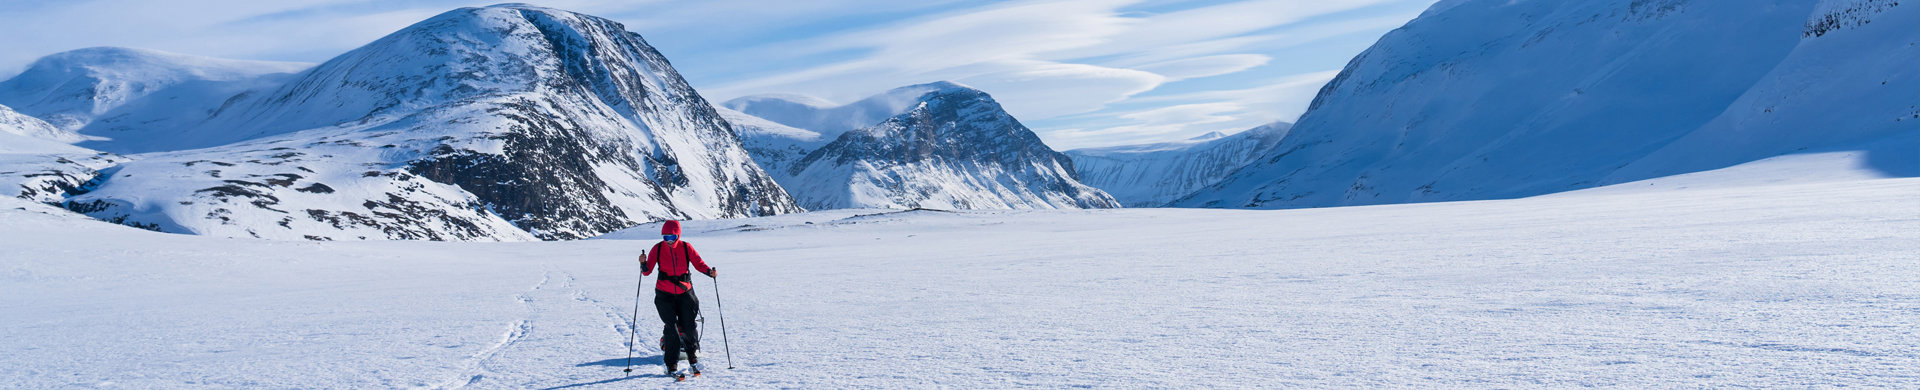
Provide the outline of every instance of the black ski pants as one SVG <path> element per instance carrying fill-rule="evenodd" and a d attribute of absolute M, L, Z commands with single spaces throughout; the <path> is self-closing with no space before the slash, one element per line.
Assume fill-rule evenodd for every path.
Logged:
<path fill-rule="evenodd" d="M 657 290 L 654 302 L 660 318 L 664 324 L 663 335 L 663 353 L 668 366 L 673 366 L 677 358 L 675 351 L 685 350 L 690 363 L 698 361 L 694 354 L 699 348 L 698 326 L 696 322 L 699 310 L 699 302 L 690 290 L 682 294 L 674 294 Z"/>

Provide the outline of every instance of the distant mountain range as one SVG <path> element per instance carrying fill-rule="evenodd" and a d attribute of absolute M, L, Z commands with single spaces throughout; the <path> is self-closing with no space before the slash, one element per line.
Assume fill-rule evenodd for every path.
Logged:
<path fill-rule="evenodd" d="M 1772 159 L 1784 155 L 1845 152 L 1852 169 L 1883 176 L 1920 176 L 1920 7 L 1891 0 L 1832 0 L 1755 4 L 1672 0 L 1533 1 L 1443 0 L 1354 59 L 1322 90 L 1299 121 L 1183 141 L 1056 152 L 985 92 L 949 82 L 905 86 L 845 105 L 798 95 L 748 96 L 714 106 L 700 96 L 646 40 L 608 19 L 513 3 L 448 11 L 318 65 L 214 59 L 136 49 L 90 48 L 47 56 L 0 85 L 0 183 L 6 195 L 52 204 L 103 220 L 167 232 L 284 239 L 556 240 L 585 238 L 655 220 L 745 217 L 837 208 L 1031 209 L 1138 207 L 1292 208 L 1522 197 L 1710 170 L 1766 159 L 1771 167 L 1821 159 Z"/>
<path fill-rule="evenodd" d="M 219 145 L 245 138 L 241 133 L 203 123 L 213 114 L 233 104 L 233 99 L 254 89 L 272 88 L 293 79 L 295 73 L 312 68 L 314 64 L 228 60 L 127 48 L 95 47 L 54 54 L 38 60 L 19 76 L 0 82 L 0 104 L 44 120 L 64 130 L 90 136 L 80 146 L 121 153 L 187 149 Z"/>
<path fill-rule="evenodd" d="M 743 217 L 804 210 L 775 178 L 795 179 L 813 207 L 1048 208 L 1117 207 L 1109 195 L 1074 181 L 1071 160 L 1048 148 L 981 91 L 944 83 L 905 87 L 854 104 L 831 108 L 800 99 L 737 99 L 740 106 L 807 126 L 806 131 L 709 105 L 643 38 L 606 19 L 534 6 L 512 4 L 448 11 L 318 65 L 226 60 L 124 48 L 90 48 L 48 56 L 0 86 L 0 102 L 22 109 L 0 111 L 9 142 L 0 179 L 19 184 L 18 197 L 54 204 L 104 220 L 160 231 L 224 236 L 322 240 L 361 239 L 495 240 L 578 239 L 653 220 Z M 765 111 L 783 102 L 812 117 L 781 117 Z M 755 159 L 777 169 L 772 176 Z"/>
<path fill-rule="evenodd" d="M 1214 132 L 1187 141 L 1071 150 L 1064 152 L 1072 157 L 1080 178 L 1088 184 L 1105 190 L 1128 207 L 1160 207 L 1202 188 L 1216 183 L 1251 160 L 1268 152 L 1286 136 L 1292 125 L 1285 122 L 1277 122 L 1230 135 Z"/>

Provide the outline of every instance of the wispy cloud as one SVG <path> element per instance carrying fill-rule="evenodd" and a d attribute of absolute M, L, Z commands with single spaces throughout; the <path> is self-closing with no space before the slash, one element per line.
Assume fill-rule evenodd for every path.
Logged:
<path fill-rule="evenodd" d="M 1193 78 L 1208 77 L 1235 73 L 1268 63 L 1272 57 L 1256 54 L 1228 54 L 1172 60 L 1140 65 L 1133 68 L 1166 76 L 1168 82 Z"/>
<path fill-rule="evenodd" d="M 1236 89 L 1211 90 L 1128 99 L 1126 103 L 1131 107 L 1159 107 L 1137 110 L 1114 110 L 1100 114 L 1076 117 L 1072 122 L 1099 126 L 1076 126 L 1048 131 L 1048 144 L 1062 149 L 1143 143 L 1182 139 L 1216 131 L 1230 134 L 1277 121 L 1292 121 L 1301 114 L 1317 90 L 1337 74 L 1337 69 L 1286 76 L 1259 83 L 1255 87 Z"/>
<path fill-rule="evenodd" d="M 1231 74 L 1266 64 L 1272 57 L 1250 53 L 1221 53 L 1243 45 L 1276 37 L 1239 37 L 1317 16 L 1373 5 L 1383 0 L 1317 1 L 1252 1 L 1203 6 L 1174 12 L 1147 14 L 1127 11 L 1137 0 L 1023 2 L 962 10 L 792 43 L 767 52 L 770 62 L 822 53 L 856 51 L 862 55 L 791 72 L 725 83 L 706 90 L 721 99 L 750 94 L 778 92 L 819 95 L 830 100 L 847 101 L 899 85 L 939 80 L 952 80 L 982 88 L 1000 100 L 1017 118 L 1042 119 L 1094 111 L 1174 81 Z M 1151 53 L 1177 49 L 1183 56 L 1158 58 Z"/>

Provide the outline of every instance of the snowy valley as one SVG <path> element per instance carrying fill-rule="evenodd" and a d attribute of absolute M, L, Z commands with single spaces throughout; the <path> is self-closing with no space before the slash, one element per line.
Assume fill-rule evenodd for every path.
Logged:
<path fill-rule="evenodd" d="M 1900 387 L 1920 376 L 1920 346 L 1908 331 L 1920 325 L 1920 288 L 1910 282 L 1920 236 L 1920 180 L 1892 179 L 1713 189 L 1572 193 L 1529 199 L 1273 211 L 1164 209 L 984 211 L 837 210 L 738 220 L 694 221 L 685 234 L 722 273 L 717 283 L 696 279 L 711 336 L 724 313 L 733 364 L 688 384 L 731 388 L 900 387 L 1668 387 Z M 664 388 L 657 348 L 642 342 L 634 377 L 623 376 L 639 251 L 657 240 L 657 225 L 644 225 L 595 240 L 521 243 L 337 242 L 273 241 L 162 234 L 91 221 L 36 204 L 9 199 L 0 210 L 0 284 L 6 285 L 0 381 L 22 388 L 117 387 L 154 388 Z M 639 328 L 651 338 L 660 328 L 646 313 Z M 705 360 L 723 365 L 727 356 L 710 349 Z"/>
<path fill-rule="evenodd" d="M 1299 119 L 1187 140 L 1057 151 L 986 91 L 948 81 L 911 85 L 840 103 L 797 94 L 751 95 L 712 104 L 642 35 L 611 19 L 521 3 L 449 10 L 318 64 L 227 60 L 128 48 L 86 48 L 45 57 L 0 84 L 0 338 L 0 383 L 9 388 L 429 388 L 433 389 L 752 388 L 1900 388 L 1920 381 L 1920 130 L 1920 4 L 1887 0 L 1810 0 L 1781 2 L 1441 0 L 1349 62 Z M 662 375 L 661 325 L 638 260 L 662 235 L 662 220 L 682 220 L 685 238 L 721 276 L 695 276 L 707 374 L 680 384 Z"/>
<path fill-rule="evenodd" d="M 1127 207 L 1160 207 L 1202 188 L 1217 183 L 1235 170 L 1274 148 L 1286 135 L 1293 124 L 1279 122 L 1229 135 L 1211 133 L 1198 138 L 1177 142 L 1068 150 L 1064 153 L 1071 156 L 1080 178 L 1090 185 L 1106 190 Z"/>

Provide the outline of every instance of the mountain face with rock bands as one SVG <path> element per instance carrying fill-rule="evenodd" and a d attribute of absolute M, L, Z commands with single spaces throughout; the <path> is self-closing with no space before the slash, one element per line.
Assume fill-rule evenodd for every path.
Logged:
<path fill-rule="evenodd" d="M 107 169 L 90 191 L 64 199 L 67 208 L 103 219 L 164 231 L 226 236 L 327 240 L 352 239 L 507 240 L 585 238 L 652 220 L 744 217 L 802 211 L 778 184 L 754 163 L 722 116 L 683 80 L 660 53 L 615 21 L 553 9 L 510 4 L 450 11 L 408 27 L 268 87 L 252 88 L 224 97 L 190 126 L 117 130 L 120 137 L 157 138 L 139 131 L 173 132 L 169 149 L 130 156 L 133 160 Z"/>
<path fill-rule="evenodd" d="M 1536 1 L 1444 0 L 1356 57 L 1322 90 L 1282 144 L 1225 180 L 1173 203 L 1177 206 L 1287 208 L 1523 197 L 1724 167 L 1782 154 L 1842 150 L 1870 150 L 1862 164 L 1894 176 L 1920 175 L 1913 142 L 1920 137 L 1920 83 L 1914 75 L 1920 71 L 1920 3 L 1885 0 L 1808 0 L 1756 3 L 1666 0 Z"/>
<path fill-rule="evenodd" d="M 743 142 L 803 206 L 813 209 L 870 208 L 1005 209 L 1111 208 L 1120 206 L 1109 194 L 1079 182 L 1069 157 L 1046 146 L 1037 135 L 1009 115 L 987 93 L 956 84 L 943 82 L 898 88 L 846 106 L 832 107 L 801 102 L 775 103 L 772 97 L 739 98 L 727 104 L 751 114 L 766 114 L 763 120 L 743 117 Z"/>
<path fill-rule="evenodd" d="M 1291 127 L 1290 123 L 1276 122 L 1231 135 L 1211 133 L 1185 141 L 1071 150 L 1064 152 L 1072 157 L 1080 179 L 1085 183 L 1104 190 L 1128 207 L 1159 207 L 1227 177 L 1230 173 L 1278 145 Z"/>

